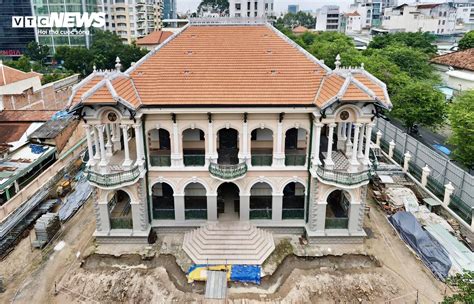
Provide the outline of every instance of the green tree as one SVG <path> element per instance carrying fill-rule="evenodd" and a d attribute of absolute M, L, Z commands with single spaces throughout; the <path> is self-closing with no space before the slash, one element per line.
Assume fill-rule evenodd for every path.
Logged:
<path fill-rule="evenodd" d="M 454 295 L 445 297 L 442 303 L 444 304 L 465 303 L 474 303 L 474 271 L 466 271 L 461 274 L 457 274 L 447 279 L 447 283 L 457 289 L 457 291 Z"/>
<path fill-rule="evenodd" d="M 426 32 L 406 32 L 401 33 L 397 33 L 381 35 L 374 36 L 373 40 L 369 43 L 368 48 L 371 49 L 381 49 L 389 47 L 390 45 L 399 44 L 416 49 L 425 53 L 425 54 L 432 55 L 436 54 L 437 48 L 433 44 L 436 38 L 433 34 Z"/>
<path fill-rule="evenodd" d="M 198 6 L 198 7 L 197 11 L 200 12 L 203 7 L 211 7 L 216 10 L 222 13 L 224 13 L 228 12 L 229 7 L 229 3 L 228 0 L 202 0 Z M 241 4 L 244 5 L 246 5 L 246 3 Z"/>
<path fill-rule="evenodd" d="M 20 70 L 24 72 L 30 72 L 32 69 L 32 65 L 30 61 L 30 58 L 24 55 L 23 55 L 16 61 L 5 61 L 4 63 L 9 66 L 18 70 Z"/>
<path fill-rule="evenodd" d="M 392 97 L 393 109 L 390 115 L 401 120 L 409 132 L 415 124 L 427 127 L 431 127 L 435 128 L 444 122 L 446 115 L 446 104 L 444 94 L 432 87 L 430 83 L 419 81 L 412 81 L 398 90 L 396 94 Z"/>
<path fill-rule="evenodd" d="M 295 14 L 291 13 L 288 13 L 284 15 L 284 16 L 277 19 L 277 26 L 282 26 L 290 29 L 296 26 L 300 25 L 309 28 L 314 28 L 316 20 L 315 19 L 310 13 L 307 13 L 300 11 L 299 12 Z"/>
<path fill-rule="evenodd" d="M 364 61 L 366 70 L 382 81 L 387 84 L 387 88 L 390 96 L 394 95 L 402 88 L 411 82 L 411 78 L 407 73 L 400 70 L 400 67 L 391 61 L 387 57 L 377 53 L 367 57 L 366 56 Z"/>
<path fill-rule="evenodd" d="M 65 69 L 78 73 L 84 76 L 92 72 L 94 57 L 91 51 L 85 48 L 81 47 L 75 47 L 61 46 L 56 49 L 55 59 L 59 62 L 63 62 L 62 64 Z"/>
<path fill-rule="evenodd" d="M 472 30 L 464 35 L 462 39 L 458 42 L 459 50 L 465 50 L 470 48 L 474 48 L 474 30 Z"/>
<path fill-rule="evenodd" d="M 448 115 L 451 124 L 451 128 L 453 132 L 449 142 L 451 144 L 455 147 L 453 152 L 455 158 L 469 168 L 474 168 L 474 90 L 470 90 L 464 92 L 456 97 L 450 107 Z"/>
<path fill-rule="evenodd" d="M 25 51 L 25 55 L 32 59 L 34 61 L 36 61 L 42 65 L 44 64 L 46 60 L 49 55 L 49 50 L 50 52 L 49 46 L 45 45 L 39 45 L 37 42 L 33 41 L 29 43 L 28 43 L 27 47 Z"/>

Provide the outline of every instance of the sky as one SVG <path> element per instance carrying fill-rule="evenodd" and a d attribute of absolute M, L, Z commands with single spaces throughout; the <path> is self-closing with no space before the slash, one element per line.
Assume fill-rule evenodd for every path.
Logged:
<path fill-rule="evenodd" d="M 343 11 L 348 9 L 350 4 L 353 3 L 353 0 L 291 0 L 274 0 L 275 12 L 278 14 L 286 11 L 289 4 L 299 4 L 301 10 L 311 10 L 316 11 L 316 9 L 321 7 L 325 5 L 339 5 Z M 197 7 L 201 1 L 199 0 L 177 0 L 177 11 L 182 13 L 188 11 L 188 10 L 192 12 L 196 10 Z"/>

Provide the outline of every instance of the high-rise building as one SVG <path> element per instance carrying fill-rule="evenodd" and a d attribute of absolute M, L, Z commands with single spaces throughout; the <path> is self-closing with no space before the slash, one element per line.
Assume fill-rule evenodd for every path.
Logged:
<path fill-rule="evenodd" d="M 162 28 L 161 15 L 162 17 L 162 0 L 104 0 L 106 17 L 106 29 L 115 33 L 121 38 L 124 43 L 129 43 L 152 32 Z"/>
<path fill-rule="evenodd" d="M 299 10 L 299 5 L 291 4 L 289 5 L 288 6 L 288 13 L 296 14 L 297 13 L 301 10 Z"/>
<path fill-rule="evenodd" d="M 381 26 L 382 21 L 383 17 L 383 13 L 386 8 L 393 7 L 397 5 L 397 0 L 355 0 L 353 4 L 349 7 L 351 11 L 357 11 L 361 17 L 361 22 L 362 28 L 368 29 L 372 27 L 377 27 Z"/>
<path fill-rule="evenodd" d="M 327 5 L 317 10 L 316 21 L 316 31 L 338 31 L 339 27 L 339 6 L 335 5 Z"/>
<path fill-rule="evenodd" d="M 56 0 L 52 1 L 36 0 L 31 0 L 31 8 L 32 6 L 34 16 L 50 16 L 51 13 L 91 13 L 102 12 L 103 6 L 102 0 Z M 55 52 L 56 47 L 61 45 L 76 46 L 89 47 L 91 40 L 90 28 L 77 28 L 82 31 L 73 32 L 67 28 L 41 28 L 41 30 L 35 29 L 36 40 L 40 44 L 49 46 L 52 52 Z"/>
<path fill-rule="evenodd" d="M 24 52 L 28 43 L 35 40 L 34 30 L 31 28 L 12 28 L 12 16 L 31 16 L 32 14 L 30 0 L 0 0 L 0 56 L 11 57 L 20 57 Z"/>
<path fill-rule="evenodd" d="M 163 7 L 162 18 L 165 19 L 176 19 L 177 17 L 177 1 L 175 0 L 163 0 Z"/>
<path fill-rule="evenodd" d="M 229 0 L 229 13 L 230 17 L 270 17 L 274 16 L 274 5 L 273 0 L 256 0 L 252 1 L 236 0 Z"/>

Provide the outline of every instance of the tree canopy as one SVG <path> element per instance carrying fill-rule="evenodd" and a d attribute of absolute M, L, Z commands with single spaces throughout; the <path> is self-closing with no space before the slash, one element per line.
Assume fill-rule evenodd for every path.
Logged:
<path fill-rule="evenodd" d="M 457 291 L 456 293 L 450 296 L 445 297 L 442 303 L 444 304 L 467 303 L 474 303 L 474 271 L 466 271 L 461 274 L 457 274 L 447 279 L 447 284 L 453 286 Z"/>
<path fill-rule="evenodd" d="M 284 15 L 284 16 L 277 19 L 276 26 L 280 28 L 281 27 L 289 28 L 290 29 L 300 25 L 309 28 L 314 28 L 316 20 L 315 19 L 310 13 L 307 13 L 300 11 L 295 14 L 293 13 L 288 13 Z"/>
<path fill-rule="evenodd" d="M 199 5 L 197 9 L 198 12 L 202 10 L 202 8 L 207 6 L 219 11 L 219 12 L 223 13 L 228 12 L 229 8 L 229 4 L 228 0 L 202 0 Z"/>
<path fill-rule="evenodd" d="M 433 34 L 426 32 L 401 32 L 399 33 L 394 33 L 374 36 L 368 47 L 371 49 L 382 49 L 387 47 L 391 45 L 404 45 L 404 46 L 419 50 L 427 54 L 433 55 L 436 54 L 437 48 L 433 43 L 436 38 Z"/>
<path fill-rule="evenodd" d="M 472 30 L 464 35 L 462 39 L 460 40 L 458 44 L 459 50 L 465 50 L 470 48 L 474 48 L 474 30 Z"/>
<path fill-rule="evenodd" d="M 31 60 L 39 62 L 40 64 L 44 64 L 49 55 L 50 50 L 49 46 L 45 45 L 40 45 L 35 41 L 31 41 L 33 42 L 28 43 L 27 47 L 25 51 L 25 55 L 31 59 Z"/>
<path fill-rule="evenodd" d="M 450 106 L 449 113 L 448 113 L 451 124 L 451 128 L 453 132 L 449 141 L 455 148 L 453 152 L 455 158 L 469 168 L 474 168 L 474 90 L 470 90 L 464 92 L 456 97 Z"/>

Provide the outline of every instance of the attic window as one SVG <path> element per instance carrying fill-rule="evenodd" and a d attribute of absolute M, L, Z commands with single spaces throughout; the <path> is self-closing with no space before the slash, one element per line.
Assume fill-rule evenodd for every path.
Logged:
<path fill-rule="evenodd" d="M 270 71 L 271 75 L 277 75 L 278 74 L 277 70 L 273 69 Z"/>
<path fill-rule="evenodd" d="M 189 50 L 187 51 L 186 52 L 187 55 L 192 55 L 193 53 L 193 51 L 191 50 Z"/>
<path fill-rule="evenodd" d="M 184 70 L 184 75 L 190 75 L 191 73 L 191 71 L 187 69 Z"/>

